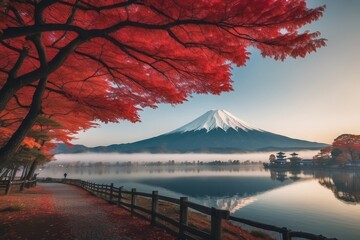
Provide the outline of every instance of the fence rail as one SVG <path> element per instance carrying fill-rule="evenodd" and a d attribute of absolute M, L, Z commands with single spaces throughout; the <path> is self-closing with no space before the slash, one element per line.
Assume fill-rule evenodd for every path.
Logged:
<path fill-rule="evenodd" d="M 0 181 L 0 189 L 5 190 L 5 195 L 8 195 L 13 188 L 14 186 L 18 186 L 20 191 L 23 191 L 24 188 L 30 188 L 34 186 L 36 186 L 37 182 L 36 178 L 35 180 L 6 180 Z"/>
<path fill-rule="evenodd" d="M 245 219 L 230 216 L 229 211 L 212 208 L 201 205 L 188 201 L 188 197 L 182 197 L 178 199 L 160 195 L 159 196 L 158 191 L 154 191 L 150 194 L 136 191 L 136 189 L 126 190 L 122 187 L 115 188 L 113 184 L 107 185 L 84 181 L 77 179 L 39 179 L 40 181 L 53 182 L 60 182 L 78 186 L 97 196 L 106 200 L 110 203 L 116 204 L 120 207 L 122 207 L 131 212 L 131 214 L 141 217 L 148 221 L 153 225 L 163 228 L 180 239 L 205 239 L 218 240 L 222 239 L 222 229 L 224 220 L 236 223 L 245 224 L 256 228 L 279 233 L 283 240 L 289 240 L 294 238 L 298 238 L 314 240 L 336 240 L 336 238 L 327 238 L 321 235 L 317 235 L 305 232 L 293 231 L 289 229 L 261 223 Z M 194 210 L 207 216 L 210 220 L 210 231 L 207 232 L 192 226 L 188 224 L 188 214 L 190 209 Z M 179 216 L 177 220 L 158 212 L 160 201 L 172 204 L 179 207 Z M 140 198 L 147 199 L 150 203 L 148 208 L 137 203 Z"/>

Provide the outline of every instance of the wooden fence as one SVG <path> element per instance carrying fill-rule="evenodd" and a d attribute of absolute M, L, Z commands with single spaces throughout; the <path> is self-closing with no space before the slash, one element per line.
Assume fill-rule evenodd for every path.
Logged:
<path fill-rule="evenodd" d="M 20 191 L 24 191 L 23 190 L 25 187 L 28 188 L 35 186 L 36 186 L 37 182 L 36 178 L 35 180 L 10 180 L 0 181 L 0 190 L 3 190 L 6 196 L 7 195 L 8 195 L 13 187 L 18 187 Z"/>
<path fill-rule="evenodd" d="M 180 239 L 205 239 L 218 240 L 222 239 L 222 231 L 223 221 L 229 221 L 233 223 L 238 223 L 247 225 L 256 228 L 279 233 L 283 240 L 289 240 L 294 238 L 298 238 L 314 240 L 336 240 L 336 238 L 327 238 L 321 235 L 317 235 L 309 233 L 296 231 L 291 231 L 290 229 L 278 227 L 249 220 L 235 217 L 230 215 L 229 211 L 212 208 L 201 205 L 188 201 L 188 197 L 182 197 L 178 199 L 160 195 L 159 196 L 158 191 L 154 191 L 150 194 L 136 191 L 136 189 L 126 190 L 122 187 L 117 188 L 112 184 L 100 184 L 74 179 L 48 179 L 41 179 L 44 181 L 60 182 L 78 186 L 85 189 L 91 193 L 106 200 L 110 203 L 116 204 L 130 211 L 132 215 L 136 215 L 149 221 L 152 225 L 161 227 Z M 189 209 L 196 212 L 206 215 L 210 220 L 210 231 L 204 231 L 189 225 L 188 220 Z M 173 204 L 177 206 L 179 210 L 177 219 L 170 218 L 168 215 L 163 214 L 158 211 L 160 201 Z M 148 209 L 137 202 L 141 199 L 148 199 L 150 203 Z"/>

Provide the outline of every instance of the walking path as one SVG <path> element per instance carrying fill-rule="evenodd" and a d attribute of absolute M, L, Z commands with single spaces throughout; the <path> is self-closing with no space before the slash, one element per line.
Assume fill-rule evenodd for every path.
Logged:
<path fill-rule="evenodd" d="M 173 240 L 175 238 L 162 230 L 151 226 L 149 222 L 144 221 L 136 217 L 132 217 L 129 212 L 92 195 L 79 187 L 58 183 L 39 183 L 37 187 L 26 190 L 22 193 L 13 193 L 8 196 L 0 197 L 0 239 L 9 240 L 15 239 L 38 240 L 56 240 L 60 239 L 79 240 L 137 240 L 144 239 L 159 240 Z M 16 211 L 11 211 L 7 209 L 16 209 Z"/>
<path fill-rule="evenodd" d="M 86 192 L 69 185 L 57 183 L 44 183 L 39 185 L 52 193 L 54 197 L 54 205 L 56 210 L 64 215 L 67 219 L 67 226 L 70 230 L 72 235 L 73 235 L 78 239 L 98 239 L 121 240 L 130 240 L 130 237 L 121 237 L 117 235 L 118 224 L 114 223 L 103 209 L 101 205 L 108 204 L 103 201 L 93 201 L 101 199 L 94 199 Z"/>

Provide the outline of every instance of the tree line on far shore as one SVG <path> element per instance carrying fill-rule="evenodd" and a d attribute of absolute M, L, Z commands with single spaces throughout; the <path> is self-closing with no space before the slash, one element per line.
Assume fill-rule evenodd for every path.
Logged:
<path fill-rule="evenodd" d="M 164 166 L 229 166 L 252 165 L 257 165 L 262 164 L 262 161 L 254 161 L 246 160 L 242 162 L 239 160 L 231 160 L 223 161 L 219 160 L 209 161 L 181 161 L 170 160 L 166 161 L 140 162 L 129 161 L 123 162 L 105 162 L 101 161 L 93 162 L 81 162 L 81 161 L 61 163 L 61 164 L 54 162 L 46 165 L 52 167 L 70 168 L 75 167 L 73 168 L 84 167 L 125 167 L 141 167 Z"/>
<path fill-rule="evenodd" d="M 342 134 L 336 138 L 333 142 L 331 146 L 325 148 L 320 150 L 318 154 L 313 157 L 314 162 L 320 165 L 343 165 L 347 164 L 352 165 L 360 165 L 360 135 L 346 134 Z"/>

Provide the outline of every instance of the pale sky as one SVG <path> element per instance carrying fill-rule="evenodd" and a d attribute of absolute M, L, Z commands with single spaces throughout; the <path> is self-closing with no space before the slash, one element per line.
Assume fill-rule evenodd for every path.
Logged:
<path fill-rule="evenodd" d="M 185 103 L 177 106 L 161 105 L 156 109 L 146 109 L 140 113 L 142 122 L 138 123 L 122 122 L 115 124 L 104 124 L 98 128 L 79 134 L 73 143 L 91 146 L 133 142 L 162 134 L 175 129 L 193 120 L 207 111 L 213 109 L 224 109 L 255 127 L 271 132 L 294 138 L 327 143 L 331 143 L 338 135 L 345 133 L 360 134 L 360 21 L 360 0 L 308 0 L 309 6 L 328 5 L 323 18 L 309 26 L 305 30 L 320 31 L 323 37 L 328 39 L 327 46 L 309 55 L 304 59 L 288 59 L 283 62 L 278 62 L 268 58 L 264 59 L 256 51 L 252 54 L 246 66 L 241 68 L 233 68 L 234 92 L 224 93 L 219 96 L 209 95 L 195 95 Z"/>

